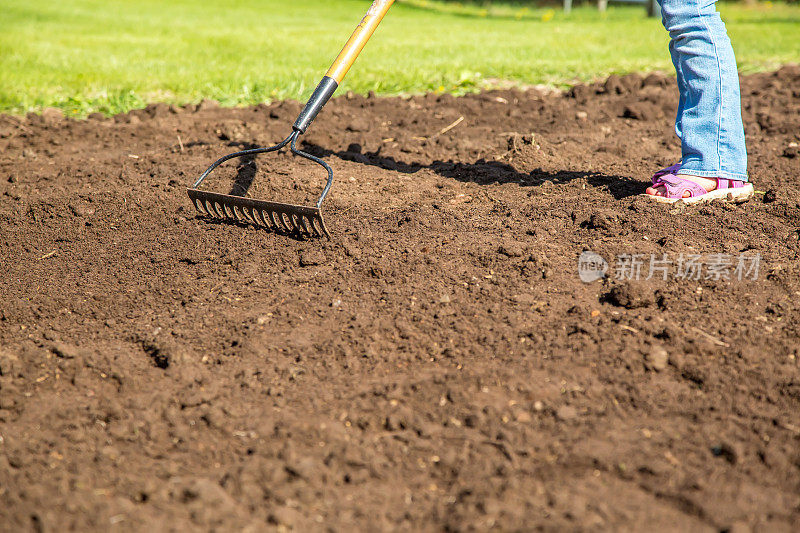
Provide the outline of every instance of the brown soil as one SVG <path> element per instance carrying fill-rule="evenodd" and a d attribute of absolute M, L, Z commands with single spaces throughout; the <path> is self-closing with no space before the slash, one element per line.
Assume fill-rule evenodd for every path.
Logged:
<path fill-rule="evenodd" d="M 304 139 L 306 148 L 330 161 L 338 176 L 325 210 L 333 240 L 304 240 L 196 217 L 184 189 L 216 157 L 241 146 L 271 144 L 286 135 L 300 105 L 292 102 L 234 110 L 207 104 L 178 109 L 157 105 L 111 119 L 63 120 L 53 111 L 42 117 L 0 119 L 0 530 L 213 529 L 385 530 L 558 529 L 791 530 L 800 520 L 800 261 L 800 68 L 788 67 L 742 80 L 753 180 L 761 194 L 740 208 L 720 203 L 682 209 L 660 206 L 638 197 L 653 170 L 675 162 L 680 148 L 670 129 L 676 95 L 673 80 L 662 76 L 629 76 L 561 93 L 502 91 L 458 98 L 430 95 L 406 99 L 345 96 L 333 100 Z M 577 257 L 588 248 L 610 260 L 619 254 L 761 254 L 759 280 L 661 280 L 580 282 Z M 252 183 L 251 196 L 306 202 L 319 190 L 319 169 L 282 153 L 225 168 L 208 186 L 224 192 Z"/>

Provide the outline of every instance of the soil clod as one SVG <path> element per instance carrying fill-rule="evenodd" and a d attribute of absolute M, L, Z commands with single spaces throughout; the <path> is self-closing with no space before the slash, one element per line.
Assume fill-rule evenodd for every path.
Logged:
<path fill-rule="evenodd" d="M 615 285 L 605 296 L 606 301 L 614 305 L 628 309 L 633 309 L 652 306 L 655 302 L 653 289 L 649 288 L 646 282 L 639 282 L 627 281 Z"/>
<path fill-rule="evenodd" d="M 659 372 L 665 370 L 669 363 L 669 355 L 666 349 L 660 346 L 653 346 L 645 356 L 645 361 L 648 368 Z"/>

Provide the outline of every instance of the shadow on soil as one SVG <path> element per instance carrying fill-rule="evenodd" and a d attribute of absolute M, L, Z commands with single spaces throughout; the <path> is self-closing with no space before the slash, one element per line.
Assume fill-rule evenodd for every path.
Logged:
<path fill-rule="evenodd" d="M 429 164 L 409 163 L 382 156 L 377 152 L 362 152 L 361 147 L 355 144 L 351 145 L 348 150 L 335 152 L 304 141 L 304 149 L 319 157 L 335 156 L 341 159 L 411 175 L 423 169 L 429 169 L 443 177 L 464 182 L 473 182 L 481 185 L 514 183 L 524 186 L 536 187 L 548 182 L 560 184 L 583 178 L 593 187 L 607 190 L 617 200 L 641 194 L 644 184 L 628 177 L 607 175 L 597 172 L 565 171 L 549 172 L 538 168 L 530 173 L 521 173 L 512 166 L 506 163 L 481 159 L 472 163 L 446 161 L 434 161 Z"/>
<path fill-rule="evenodd" d="M 256 155 L 246 155 L 238 158 L 236 177 L 228 194 L 236 196 L 246 196 L 255 178 L 257 172 Z M 259 147 L 258 145 L 250 143 L 230 143 L 229 146 L 236 147 L 238 151 L 251 150 Z"/>

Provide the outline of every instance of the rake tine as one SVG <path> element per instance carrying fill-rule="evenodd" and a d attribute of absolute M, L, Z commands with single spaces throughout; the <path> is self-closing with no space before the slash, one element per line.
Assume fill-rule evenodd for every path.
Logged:
<path fill-rule="evenodd" d="M 311 224 L 311 219 L 308 217 L 303 217 L 301 220 L 304 228 L 307 234 L 311 236 L 317 236 L 313 229 L 313 227 Z"/>
<path fill-rule="evenodd" d="M 276 218 L 275 213 L 271 210 L 266 210 L 266 213 L 270 220 L 274 229 L 277 231 L 281 230 L 280 229 L 280 225 Z"/>
<path fill-rule="evenodd" d="M 290 213 L 286 213 L 285 216 L 289 226 L 292 233 L 297 233 L 299 229 L 299 228 L 296 222 L 295 215 Z"/>
<path fill-rule="evenodd" d="M 242 206 L 239 207 L 234 209 L 239 212 L 238 213 L 238 219 L 240 222 L 247 223 L 253 223 L 253 222 L 248 216 L 246 212 L 246 207 Z"/>
<path fill-rule="evenodd" d="M 315 217 L 310 217 L 309 220 L 309 224 L 314 235 L 318 236 L 322 235 L 321 234 L 315 223 Z"/>
<path fill-rule="evenodd" d="M 273 231 L 277 232 L 281 231 L 280 226 L 276 218 L 274 213 L 270 210 L 265 210 L 264 212 L 268 221 L 270 222 L 271 228 Z"/>
<path fill-rule="evenodd" d="M 299 222 L 301 230 L 305 235 L 308 235 L 313 236 L 313 232 L 310 231 L 308 226 L 307 224 L 307 220 L 305 216 L 300 216 L 299 218 Z"/>
<path fill-rule="evenodd" d="M 245 223 L 254 224 L 254 222 L 249 216 L 247 212 L 247 207 L 245 206 L 239 206 L 238 210 L 240 217 L 240 221 Z"/>
<path fill-rule="evenodd" d="M 293 214 L 289 214 L 289 218 L 292 224 L 293 230 L 293 231 L 298 233 L 302 233 L 302 226 L 300 225 L 299 218 L 297 215 Z"/>
<path fill-rule="evenodd" d="M 273 227 L 265 216 L 263 210 L 255 207 L 253 211 L 261 226 L 267 229 L 272 229 Z"/>
<path fill-rule="evenodd" d="M 245 207 L 240 208 L 241 213 L 245 221 L 249 223 L 257 226 L 258 224 L 253 218 L 249 207 L 245 206 Z"/>
<path fill-rule="evenodd" d="M 300 217 L 294 214 L 290 214 L 289 217 L 293 227 L 293 231 L 300 232 L 302 232 L 302 227 L 300 223 Z"/>
<path fill-rule="evenodd" d="M 260 225 L 264 227 L 265 228 L 270 229 L 271 227 L 270 225 L 265 218 L 262 210 L 254 208 L 253 211 L 254 216 L 258 219 Z"/>
<path fill-rule="evenodd" d="M 242 210 L 245 216 L 248 220 L 251 223 L 259 227 L 259 223 L 256 218 L 254 214 L 253 209 L 252 207 L 243 207 Z"/>
<path fill-rule="evenodd" d="M 295 233 L 295 228 L 293 220 L 291 214 L 285 213 L 281 215 L 290 233 Z"/>
<path fill-rule="evenodd" d="M 276 231 L 281 232 L 287 231 L 281 217 L 280 213 L 276 212 L 270 211 L 270 217 L 274 222 Z"/>
<path fill-rule="evenodd" d="M 299 216 L 299 221 L 302 227 L 303 232 L 310 235 L 313 235 L 313 232 L 309 230 L 309 228 L 307 224 L 307 218 L 304 216 Z"/>
<path fill-rule="evenodd" d="M 314 229 L 315 232 L 318 236 L 322 236 L 324 232 L 323 231 L 319 226 L 318 219 L 315 217 L 311 219 L 311 224 Z"/>
<path fill-rule="evenodd" d="M 262 210 L 253 207 L 252 212 L 253 216 L 259 226 L 266 229 L 270 229 L 271 227 L 265 218 L 264 218 Z"/>
<path fill-rule="evenodd" d="M 254 207 L 254 208 L 250 209 L 254 219 L 259 226 L 268 229 L 269 227 L 268 223 L 264 219 L 261 210 Z"/>
<path fill-rule="evenodd" d="M 279 219 L 284 230 L 291 234 L 292 230 L 289 224 L 287 221 L 285 213 L 280 212 L 279 214 L 278 212 L 278 219 Z"/>
<path fill-rule="evenodd" d="M 282 220 L 280 214 L 270 210 L 268 212 L 272 221 L 273 221 L 275 229 L 277 232 L 286 231 Z"/>

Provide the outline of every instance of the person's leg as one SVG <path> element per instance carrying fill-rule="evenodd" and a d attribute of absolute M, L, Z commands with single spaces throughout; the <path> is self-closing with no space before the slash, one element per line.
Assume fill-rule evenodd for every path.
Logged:
<path fill-rule="evenodd" d="M 682 162 L 677 174 L 693 181 L 710 192 L 717 186 L 716 178 L 747 181 L 747 160 L 741 112 L 738 76 L 733 50 L 724 25 L 715 7 L 715 0 L 661 0 L 662 21 L 671 36 L 670 50 L 676 69 L 681 97 L 675 129 L 682 142 Z M 651 187 L 646 191 L 650 194 L 664 195 L 664 187 Z"/>
<path fill-rule="evenodd" d="M 685 85 L 679 62 L 677 53 L 674 46 L 674 43 L 670 40 L 669 49 L 672 60 L 677 76 L 677 84 L 679 92 L 679 99 L 675 122 L 675 132 L 679 140 L 682 136 L 682 119 L 685 101 Z M 676 173 L 681 167 L 681 161 L 665 168 L 656 171 L 652 177 L 654 181 L 667 175 Z"/>
<path fill-rule="evenodd" d="M 670 39 L 669 48 L 672 61 L 676 72 L 677 80 L 677 84 L 679 92 L 679 100 L 675 123 L 675 132 L 680 140 L 682 137 L 682 119 L 684 110 L 685 102 L 686 86 L 681 69 L 678 52 L 676 51 L 674 41 Z"/>

